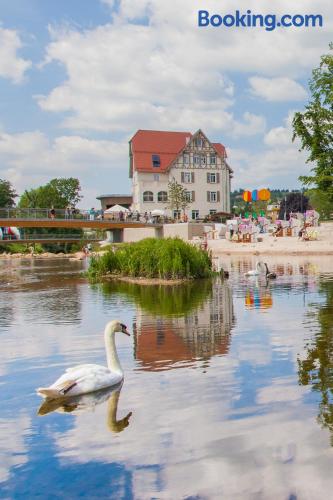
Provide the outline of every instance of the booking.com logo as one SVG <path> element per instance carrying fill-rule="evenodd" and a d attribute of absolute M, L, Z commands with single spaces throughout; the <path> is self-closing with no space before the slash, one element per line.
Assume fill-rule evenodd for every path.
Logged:
<path fill-rule="evenodd" d="M 299 14 L 285 14 L 279 17 L 274 14 L 268 14 L 264 15 L 260 14 L 253 14 L 250 9 L 243 14 L 237 9 L 234 14 L 227 14 L 223 16 L 215 13 L 211 15 L 207 10 L 198 10 L 198 27 L 206 27 L 210 26 L 215 27 L 243 27 L 247 28 L 252 27 L 264 27 L 266 31 L 272 31 L 277 28 L 304 27 L 323 27 L 323 20 L 322 15 L 306 14 L 303 15 Z"/>

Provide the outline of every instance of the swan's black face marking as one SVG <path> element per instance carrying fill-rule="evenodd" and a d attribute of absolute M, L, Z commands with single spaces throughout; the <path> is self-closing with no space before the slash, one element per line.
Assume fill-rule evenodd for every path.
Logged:
<path fill-rule="evenodd" d="M 127 330 L 127 329 L 126 325 L 122 324 L 120 324 L 122 333 L 124 333 L 129 336 L 130 336 L 130 334 Z"/>

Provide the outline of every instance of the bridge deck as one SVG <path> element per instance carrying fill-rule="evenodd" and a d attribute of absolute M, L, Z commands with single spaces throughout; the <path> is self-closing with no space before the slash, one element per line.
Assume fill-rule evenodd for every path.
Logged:
<path fill-rule="evenodd" d="M 73 219 L 56 219 L 44 218 L 40 219 L 18 218 L 8 218 L 0 217 L 0 227 L 28 227 L 32 228 L 37 227 L 60 228 L 87 228 L 105 230 L 130 228 L 155 227 L 155 228 L 162 227 L 162 224 L 131 221 L 114 221 L 105 219 L 101 220 Z"/>

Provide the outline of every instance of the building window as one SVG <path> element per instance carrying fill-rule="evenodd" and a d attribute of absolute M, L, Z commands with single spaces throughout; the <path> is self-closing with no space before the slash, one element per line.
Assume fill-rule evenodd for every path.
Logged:
<path fill-rule="evenodd" d="M 212 203 L 219 202 L 220 200 L 220 192 L 218 191 L 207 191 L 207 201 Z"/>
<path fill-rule="evenodd" d="M 184 153 L 183 156 L 183 163 L 185 164 L 189 164 L 189 154 Z"/>
<path fill-rule="evenodd" d="M 194 172 L 181 172 L 181 182 L 184 183 L 194 183 Z"/>
<path fill-rule="evenodd" d="M 216 213 L 218 211 L 215 209 L 210 209 L 209 212 L 210 215 L 212 215 Z"/>
<path fill-rule="evenodd" d="M 186 200 L 187 201 L 190 203 L 194 200 L 192 200 L 192 191 L 187 191 L 185 192 Z"/>
<path fill-rule="evenodd" d="M 158 191 L 157 198 L 158 202 L 166 202 L 168 201 L 167 192 L 165 191 L 160 191 L 159 193 Z"/>
<path fill-rule="evenodd" d="M 159 174 L 153 174 L 154 181 L 159 181 L 160 179 L 160 178 Z"/>
<path fill-rule="evenodd" d="M 214 154 L 210 154 L 210 163 L 211 165 L 215 165 L 216 163 L 216 155 Z"/>
<path fill-rule="evenodd" d="M 173 213 L 173 218 L 176 219 L 180 219 L 181 215 L 181 211 L 179 210 L 174 210 Z"/>
<path fill-rule="evenodd" d="M 143 191 L 143 202 L 153 202 L 153 192 L 149 191 L 145 191 L 144 193 Z"/>
<path fill-rule="evenodd" d="M 203 148 L 204 146 L 204 141 L 202 137 L 197 137 L 194 141 L 194 145 L 198 148 Z"/>
<path fill-rule="evenodd" d="M 196 220 L 199 219 L 199 210 L 192 210 L 191 216 L 192 220 Z"/>
<path fill-rule="evenodd" d="M 160 167 L 160 156 L 155 154 L 153 154 L 152 157 L 152 166 L 155 167 Z"/>
<path fill-rule="evenodd" d="M 219 183 L 220 181 L 220 174 L 218 173 L 212 172 L 208 172 L 207 175 L 207 183 Z"/>
<path fill-rule="evenodd" d="M 193 157 L 194 165 L 200 165 L 200 155 L 196 154 L 195 153 Z"/>
<path fill-rule="evenodd" d="M 201 165 L 204 165 L 205 167 L 206 163 L 206 156 L 205 155 L 201 155 Z"/>

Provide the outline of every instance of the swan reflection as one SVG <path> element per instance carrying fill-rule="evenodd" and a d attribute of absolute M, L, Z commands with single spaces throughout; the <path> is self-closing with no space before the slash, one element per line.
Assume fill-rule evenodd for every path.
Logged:
<path fill-rule="evenodd" d="M 129 420 L 133 412 L 129 412 L 124 418 L 117 420 L 117 413 L 118 405 L 122 384 L 116 386 L 91 393 L 78 396 L 68 397 L 54 399 L 46 398 L 39 408 L 37 414 L 41 417 L 53 412 L 79 414 L 86 411 L 93 411 L 99 405 L 107 402 L 107 413 L 106 424 L 109 430 L 114 433 L 120 433 L 130 424 Z"/>

